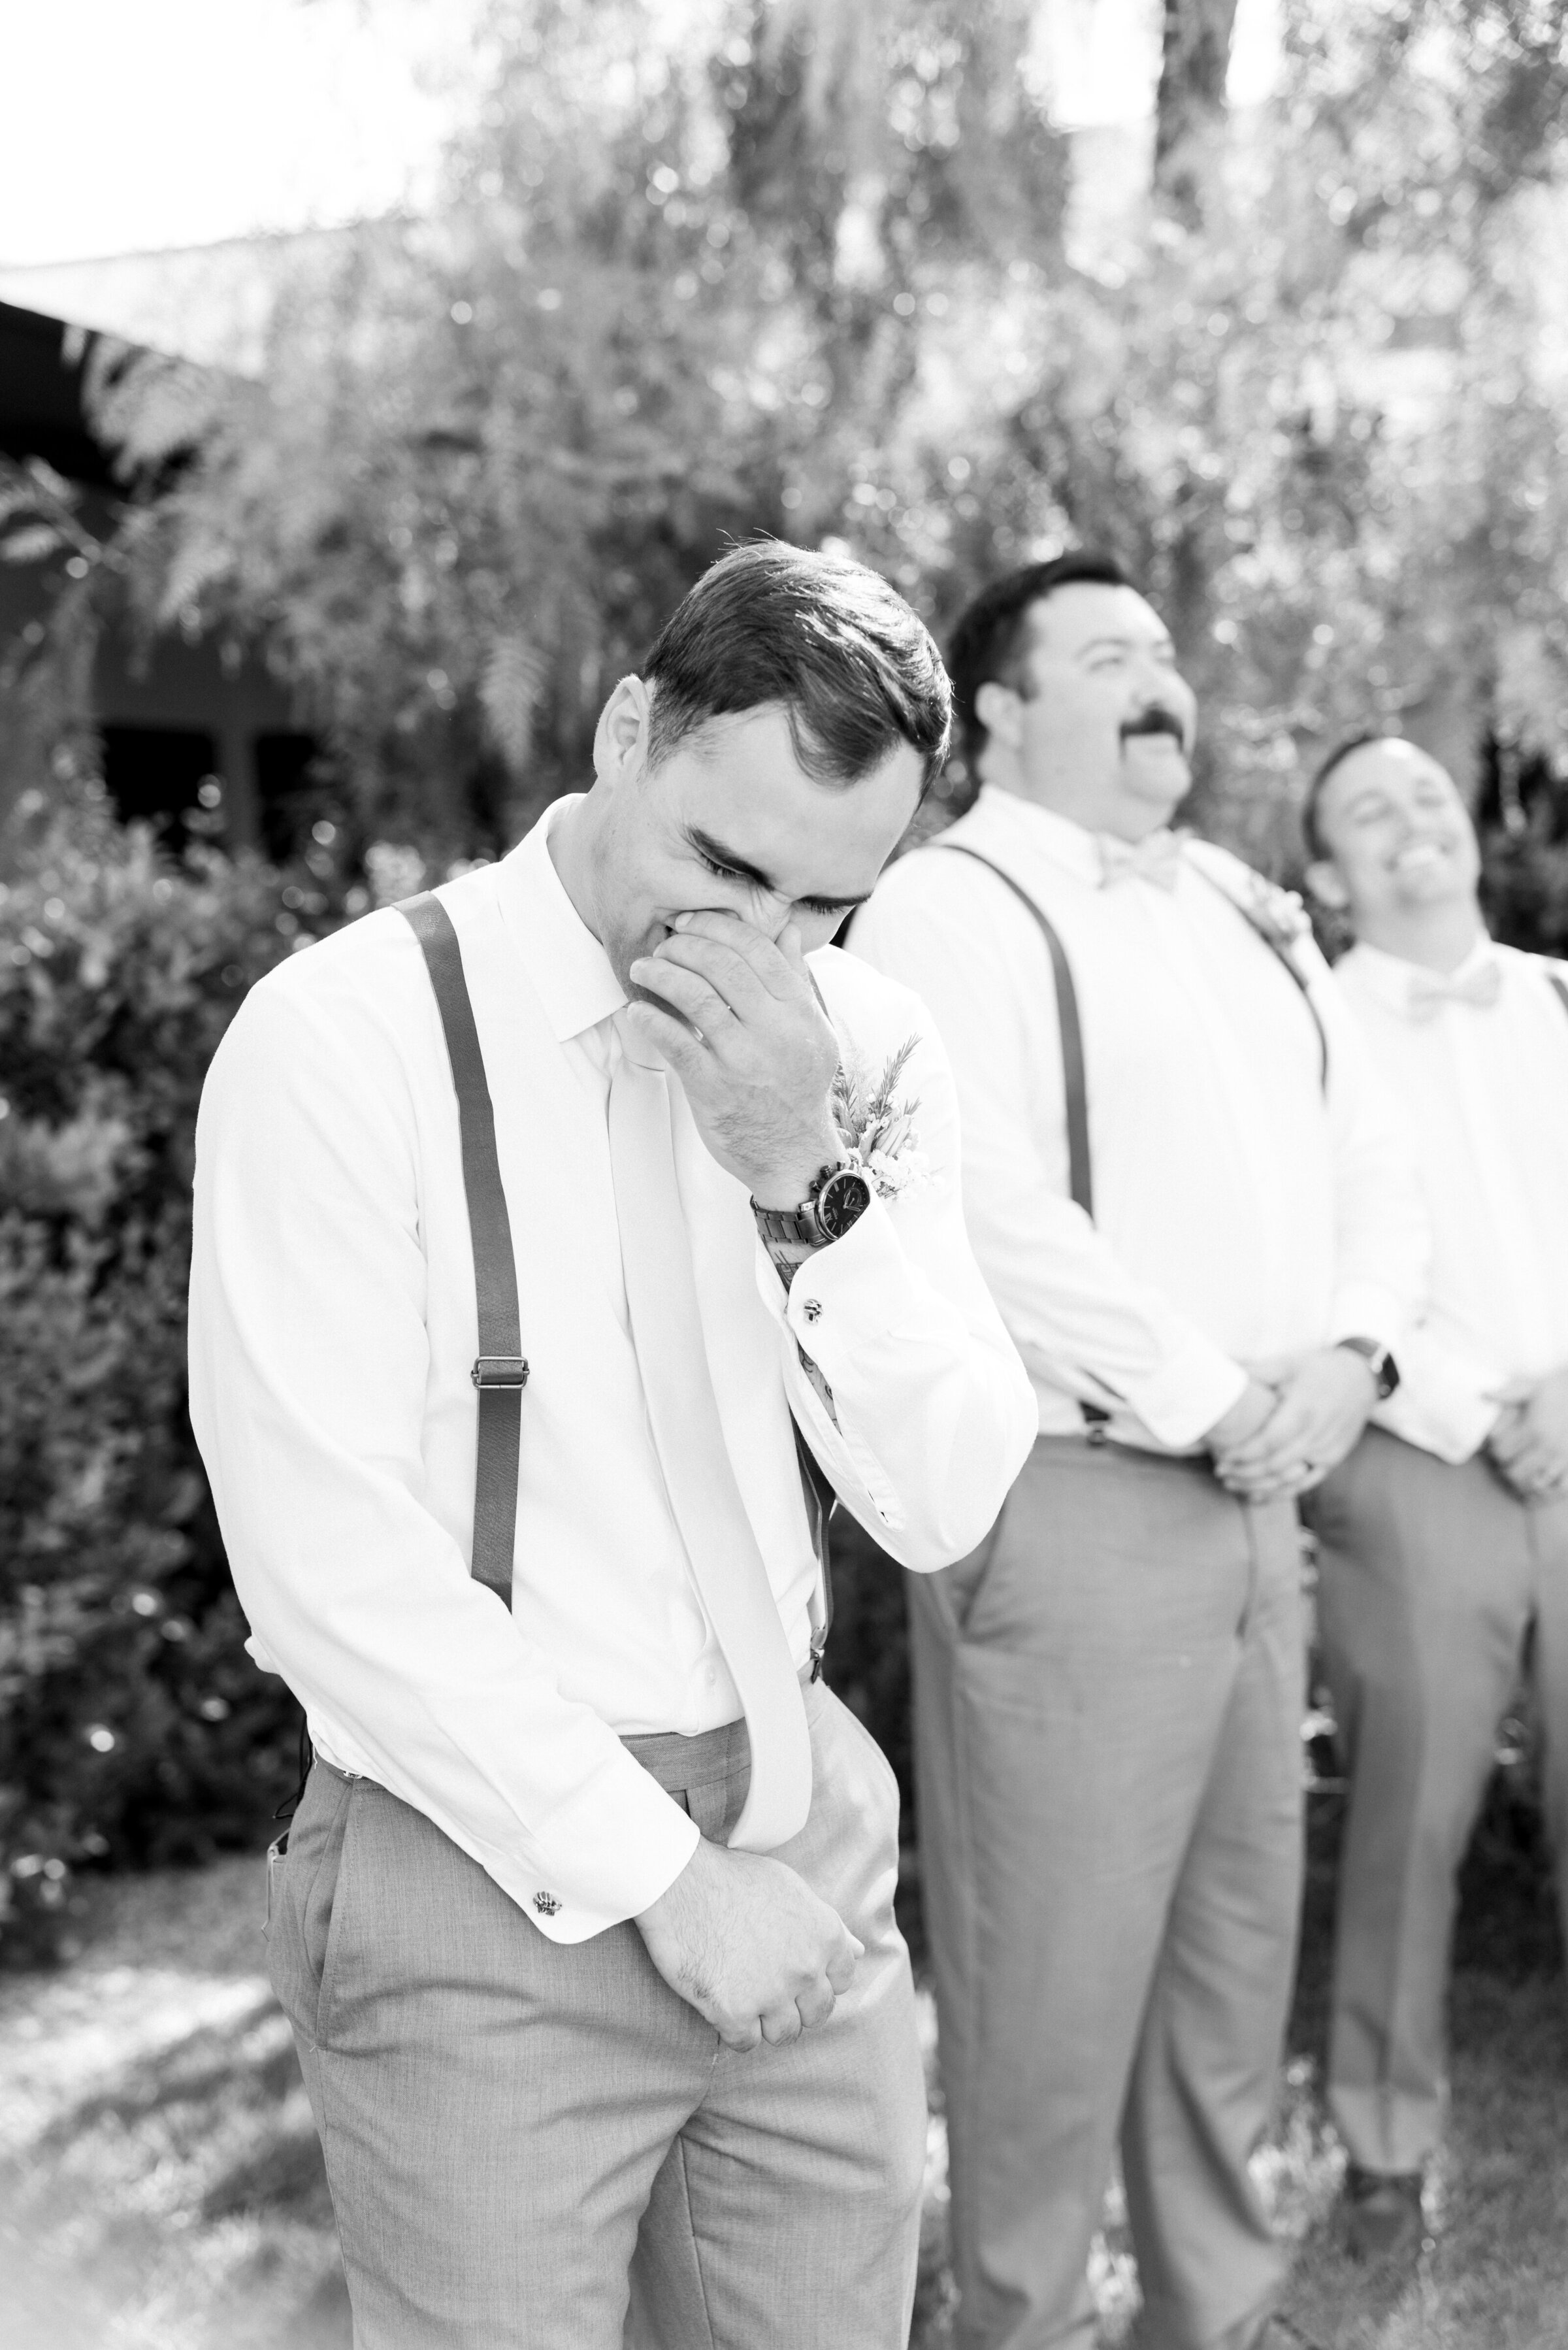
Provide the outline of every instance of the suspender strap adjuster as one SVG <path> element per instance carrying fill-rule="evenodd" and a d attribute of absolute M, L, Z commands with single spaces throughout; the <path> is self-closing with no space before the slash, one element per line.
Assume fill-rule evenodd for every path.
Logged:
<path fill-rule="evenodd" d="M 531 1373 L 527 1359 L 511 1356 L 482 1357 L 476 1359 L 471 1372 L 472 1382 L 476 1389 L 520 1389 L 527 1384 Z"/>

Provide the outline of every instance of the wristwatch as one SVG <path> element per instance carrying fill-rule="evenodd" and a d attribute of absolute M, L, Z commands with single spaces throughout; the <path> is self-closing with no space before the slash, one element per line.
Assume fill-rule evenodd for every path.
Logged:
<path fill-rule="evenodd" d="M 751 1205 L 764 1244 L 817 1248 L 844 1237 L 865 1211 L 873 1198 L 870 1183 L 858 1170 L 839 1162 L 825 1165 L 816 1175 L 805 1200 L 796 1210 L 778 1211 L 763 1208 L 753 1198 Z"/>
<path fill-rule="evenodd" d="M 1350 1336 L 1336 1341 L 1336 1345 L 1358 1355 L 1366 1362 L 1374 1376 L 1377 1401 L 1386 1400 L 1400 1385 L 1400 1373 L 1390 1350 L 1379 1341 L 1365 1336 Z"/>

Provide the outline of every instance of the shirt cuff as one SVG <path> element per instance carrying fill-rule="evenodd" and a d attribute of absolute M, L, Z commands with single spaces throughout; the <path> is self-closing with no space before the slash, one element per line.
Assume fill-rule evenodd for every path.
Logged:
<path fill-rule="evenodd" d="M 879 1332 L 890 1322 L 892 1300 L 908 1282 L 908 1264 L 884 1203 L 876 1194 L 846 1234 L 807 1255 L 796 1270 L 786 1298 L 775 1274 L 771 1274 L 784 1319 L 801 1347 L 832 1383 L 836 1368 L 846 1372 L 857 1342 L 869 1332 Z"/>
<path fill-rule="evenodd" d="M 1127 1406 L 1161 1445 L 1181 1451 L 1191 1448 L 1239 1401 L 1247 1388 L 1248 1373 L 1218 1346 L 1196 1333 L 1165 1357 L 1156 1371 L 1146 1378 L 1122 1381 Z"/>
<path fill-rule="evenodd" d="M 596 1774 L 578 1798 L 551 1818 L 546 1831 L 536 1839 L 537 1860 L 520 1865 L 516 1854 L 489 1856 L 485 1863 L 503 1888 L 550 1940 L 574 1945 L 640 1914 L 668 1889 L 690 1861 L 701 1837 L 693 1821 L 624 1747 L 624 1768 Z"/>
<path fill-rule="evenodd" d="M 1334 1294 L 1330 1319 L 1328 1343 L 1334 1346 L 1350 1337 L 1369 1337 L 1389 1349 L 1398 1361 L 1400 1339 L 1409 1328 L 1409 1312 L 1392 1293 L 1376 1283 L 1360 1281 L 1343 1284 Z"/>

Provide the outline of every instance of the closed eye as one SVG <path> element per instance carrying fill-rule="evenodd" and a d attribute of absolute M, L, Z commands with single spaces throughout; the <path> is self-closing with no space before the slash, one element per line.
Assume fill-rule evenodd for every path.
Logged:
<path fill-rule="evenodd" d="M 760 887 L 754 876 L 742 873 L 716 860 L 699 847 L 695 852 L 703 868 L 717 878 L 739 882 L 749 889 Z"/>
<path fill-rule="evenodd" d="M 737 882 L 747 889 L 761 889 L 763 886 L 756 877 L 722 863 L 694 843 L 694 852 L 702 867 L 716 878 Z M 823 918 L 841 919 L 862 902 L 859 899 L 831 900 L 813 898 L 797 901 L 803 911 Z"/>

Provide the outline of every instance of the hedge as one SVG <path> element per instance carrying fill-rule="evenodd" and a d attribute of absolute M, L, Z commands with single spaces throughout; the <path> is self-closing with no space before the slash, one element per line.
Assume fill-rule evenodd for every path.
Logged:
<path fill-rule="evenodd" d="M 123 829 L 91 803 L 55 816 L 14 857 L 0 889 L 0 1960 L 36 1958 L 69 1939 L 72 1872 L 82 1864 L 141 1865 L 198 1857 L 250 1840 L 290 1779 L 298 1711 L 280 1684 L 252 1667 L 185 1405 L 184 1320 L 194 1119 L 203 1072 L 247 986 L 301 938 L 296 886 L 254 859 L 228 860 L 200 847 L 175 868 L 143 828 Z"/>

